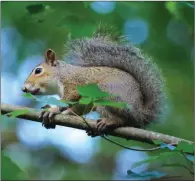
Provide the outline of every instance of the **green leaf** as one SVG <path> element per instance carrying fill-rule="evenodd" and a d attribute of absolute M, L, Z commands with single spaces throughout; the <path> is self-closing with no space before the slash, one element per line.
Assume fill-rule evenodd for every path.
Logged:
<path fill-rule="evenodd" d="M 86 8 L 90 7 L 91 2 L 83 2 L 84 4 L 85 9 Z"/>
<path fill-rule="evenodd" d="M 194 162 L 195 158 L 194 159 L 194 155 L 192 155 L 186 154 L 186 157 L 189 161 Z"/>
<path fill-rule="evenodd" d="M 175 13 L 173 12 L 177 11 L 178 6 L 177 8 L 177 2 L 174 2 L 170 1 L 172 2 L 167 2 L 166 5 L 166 7 L 168 10 L 169 11 L 172 13 Z"/>
<path fill-rule="evenodd" d="M 62 100 L 60 101 L 70 105 L 73 105 L 79 102 L 75 101 L 72 101 Z"/>
<path fill-rule="evenodd" d="M 97 84 L 86 84 L 88 85 L 81 86 L 77 86 L 77 90 L 80 95 L 85 97 L 98 98 L 108 97 L 110 94 L 101 90 L 98 86 Z"/>
<path fill-rule="evenodd" d="M 25 97 L 31 99 L 35 99 L 37 98 L 30 93 L 26 93 L 22 95 Z"/>
<path fill-rule="evenodd" d="M 29 110 L 27 109 L 22 109 L 14 111 L 13 111 L 9 113 L 6 114 L 7 116 L 12 117 L 17 117 L 17 116 L 25 114 L 29 112 Z"/>
<path fill-rule="evenodd" d="M 181 164 L 177 163 L 172 163 L 168 164 L 162 164 L 162 167 L 176 167 L 185 168 L 185 166 Z"/>
<path fill-rule="evenodd" d="M 177 152 L 163 152 L 165 153 L 161 153 L 161 154 L 157 156 L 153 156 L 148 159 L 137 162 L 131 166 L 133 167 L 131 168 L 135 168 L 143 164 L 150 163 L 156 161 L 168 159 L 170 159 L 171 156 L 178 154 Z"/>
<path fill-rule="evenodd" d="M 182 141 L 180 141 L 177 146 L 176 149 L 178 151 L 180 151 L 190 153 L 194 153 L 194 144 L 192 144 Z"/>
<path fill-rule="evenodd" d="M 179 9 L 179 3 L 171 1 L 165 3 L 166 8 L 171 14 L 177 18 L 179 18 L 181 15 Z"/>
<path fill-rule="evenodd" d="M 127 103 L 123 102 L 118 102 L 106 100 L 98 100 L 94 102 L 95 107 L 96 106 L 100 106 L 98 105 L 103 106 L 108 106 L 120 108 L 127 108 Z"/>
<path fill-rule="evenodd" d="M 3 153 L 1 155 L 1 179 L 4 180 L 17 180 L 21 179 L 21 175 L 24 173 L 19 166 L 15 164 L 12 160 Z"/>
<path fill-rule="evenodd" d="M 167 144 L 163 142 L 160 140 L 153 140 L 153 143 L 156 145 L 160 145 L 160 148 L 164 149 L 162 148 L 167 148 L 172 151 L 173 149 L 174 151 L 176 147 L 171 145 L 172 144 Z"/>
<path fill-rule="evenodd" d="M 148 159 L 137 162 L 132 165 L 132 168 L 135 168 L 142 165 L 143 164 L 149 163 L 154 161 L 158 160 L 159 156 L 154 156 L 152 157 L 151 157 Z"/>
<path fill-rule="evenodd" d="M 91 103 L 92 102 L 92 98 L 88 97 L 83 97 L 79 100 L 79 104 L 82 104 L 87 105 Z"/>
<path fill-rule="evenodd" d="M 152 140 L 155 145 L 160 145 L 164 143 L 165 142 L 163 142 L 160 140 Z"/>
<path fill-rule="evenodd" d="M 58 106 L 62 106 L 66 107 L 68 105 L 64 102 L 66 101 L 56 99 L 55 97 L 50 97 L 40 96 L 36 96 L 36 100 L 42 103 L 43 104 L 49 104 Z"/>
<path fill-rule="evenodd" d="M 31 14 L 36 14 L 44 11 L 45 7 L 43 4 L 36 4 L 34 5 L 30 5 L 26 6 L 27 11 Z"/>
<path fill-rule="evenodd" d="M 130 170 L 127 171 L 128 176 L 132 179 L 141 179 L 139 180 L 144 179 L 144 180 L 149 179 L 160 178 L 166 175 L 166 173 L 163 173 L 158 171 L 154 171 L 146 172 L 136 173 Z"/>
<path fill-rule="evenodd" d="M 42 103 L 47 104 L 51 104 L 59 106 L 67 106 L 67 104 L 68 104 L 72 105 L 78 103 L 76 102 L 64 100 L 59 100 L 53 97 L 51 97 L 37 96 L 39 95 L 35 96 L 30 93 L 26 93 L 22 95 L 25 97 L 31 99 L 33 99 Z"/>
<path fill-rule="evenodd" d="M 179 2 L 182 3 L 187 6 L 191 8 L 195 8 L 194 3 L 184 2 Z"/>
<path fill-rule="evenodd" d="M 45 98 L 44 101 L 48 104 L 50 104 L 58 106 L 67 106 L 67 104 L 61 100 L 59 100 L 53 97 L 47 97 L 49 98 Z"/>
<path fill-rule="evenodd" d="M 168 164 L 162 164 L 161 167 L 172 167 L 170 168 L 176 167 L 183 168 L 190 172 L 191 172 L 189 168 L 187 166 L 177 163 L 172 163 Z"/>

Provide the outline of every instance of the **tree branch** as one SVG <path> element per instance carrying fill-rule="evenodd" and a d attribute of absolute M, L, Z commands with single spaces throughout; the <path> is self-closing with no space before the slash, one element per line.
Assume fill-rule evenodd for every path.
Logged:
<path fill-rule="evenodd" d="M 131 140 L 140 141 L 146 143 L 153 144 L 152 140 L 158 139 L 168 144 L 176 144 L 181 141 L 184 141 L 193 144 L 193 142 L 188 140 L 183 139 L 172 136 L 151 131 L 130 127 L 122 127 L 116 129 L 109 133 L 109 135 L 115 136 L 128 139 Z M 56 125 L 58 125 L 75 128 L 77 129 L 86 130 L 89 128 L 83 120 L 83 119 L 77 116 L 72 116 L 60 114 L 56 115 L 54 119 L 56 123 Z M 6 104 L 1 104 L 1 114 L 5 114 L 9 113 L 13 111 L 24 109 L 28 110 L 28 112 L 22 115 L 18 116 L 18 118 L 20 118 L 34 121 L 38 122 L 42 122 L 38 118 L 40 114 L 41 111 L 25 107 L 18 106 Z M 96 127 L 96 121 L 87 119 L 87 121 L 92 129 L 95 131 Z"/>

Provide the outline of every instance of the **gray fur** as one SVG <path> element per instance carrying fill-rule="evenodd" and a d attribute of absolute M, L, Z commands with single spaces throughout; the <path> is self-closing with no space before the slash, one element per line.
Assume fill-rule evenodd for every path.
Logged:
<path fill-rule="evenodd" d="M 122 117 L 125 119 L 133 119 L 137 120 L 141 124 L 146 124 L 152 121 L 158 119 L 162 111 L 162 107 L 163 101 L 165 97 L 164 90 L 164 81 L 161 75 L 160 71 L 154 63 L 150 60 L 143 56 L 139 49 L 130 44 L 120 44 L 113 41 L 107 36 L 103 36 L 99 35 L 92 38 L 85 38 L 68 42 L 66 49 L 67 53 L 64 59 L 70 63 L 70 64 L 85 67 L 96 67 L 101 66 L 116 68 L 123 71 L 128 73 L 128 75 L 124 75 L 119 80 L 126 88 L 121 91 L 120 94 L 122 98 L 120 100 L 128 102 L 129 104 L 133 104 L 134 109 L 130 111 L 128 110 L 117 111 L 116 109 L 112 108 L 107 108 L 113 115 L 116 114 L 121 118 Z M 116 88 L 110 89 L 109 87 L 109 92 L 116 93 Z M 140 90 L 140 96 L 138 100 L 136 95 Z M 129 95 L 123 97 L 123 93 L 125 96 L 128 92 Z"/>

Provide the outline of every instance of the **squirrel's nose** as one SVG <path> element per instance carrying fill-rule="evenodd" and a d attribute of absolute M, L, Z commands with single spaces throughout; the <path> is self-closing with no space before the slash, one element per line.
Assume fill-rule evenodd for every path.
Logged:
<path fill-rule="evenodd" d="M 26 93 L 27 92 L 27 88 L 25 86 L 24 88 L 23 86 L 22 91 Z"/>

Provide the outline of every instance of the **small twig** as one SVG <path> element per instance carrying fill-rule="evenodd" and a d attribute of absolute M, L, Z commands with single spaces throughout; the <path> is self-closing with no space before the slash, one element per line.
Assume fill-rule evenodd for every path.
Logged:
<path fill-rule="evenodd" d="M 123 148 L 135 151 L 153 151 L 161 149 L 161 147 L 160 146 L 148 149 L 139 149 L 126 146 L 123 145 L 119 143 L 108 138 L 104 136 L 100 136 L 102 137 L 106 140 L 110 142 Z"/>
<path fill-rule="evenodd" d="M 89 111 L 92 112 L 95 107 L 96 106 L 92 106 L 91 110 Z"/>

